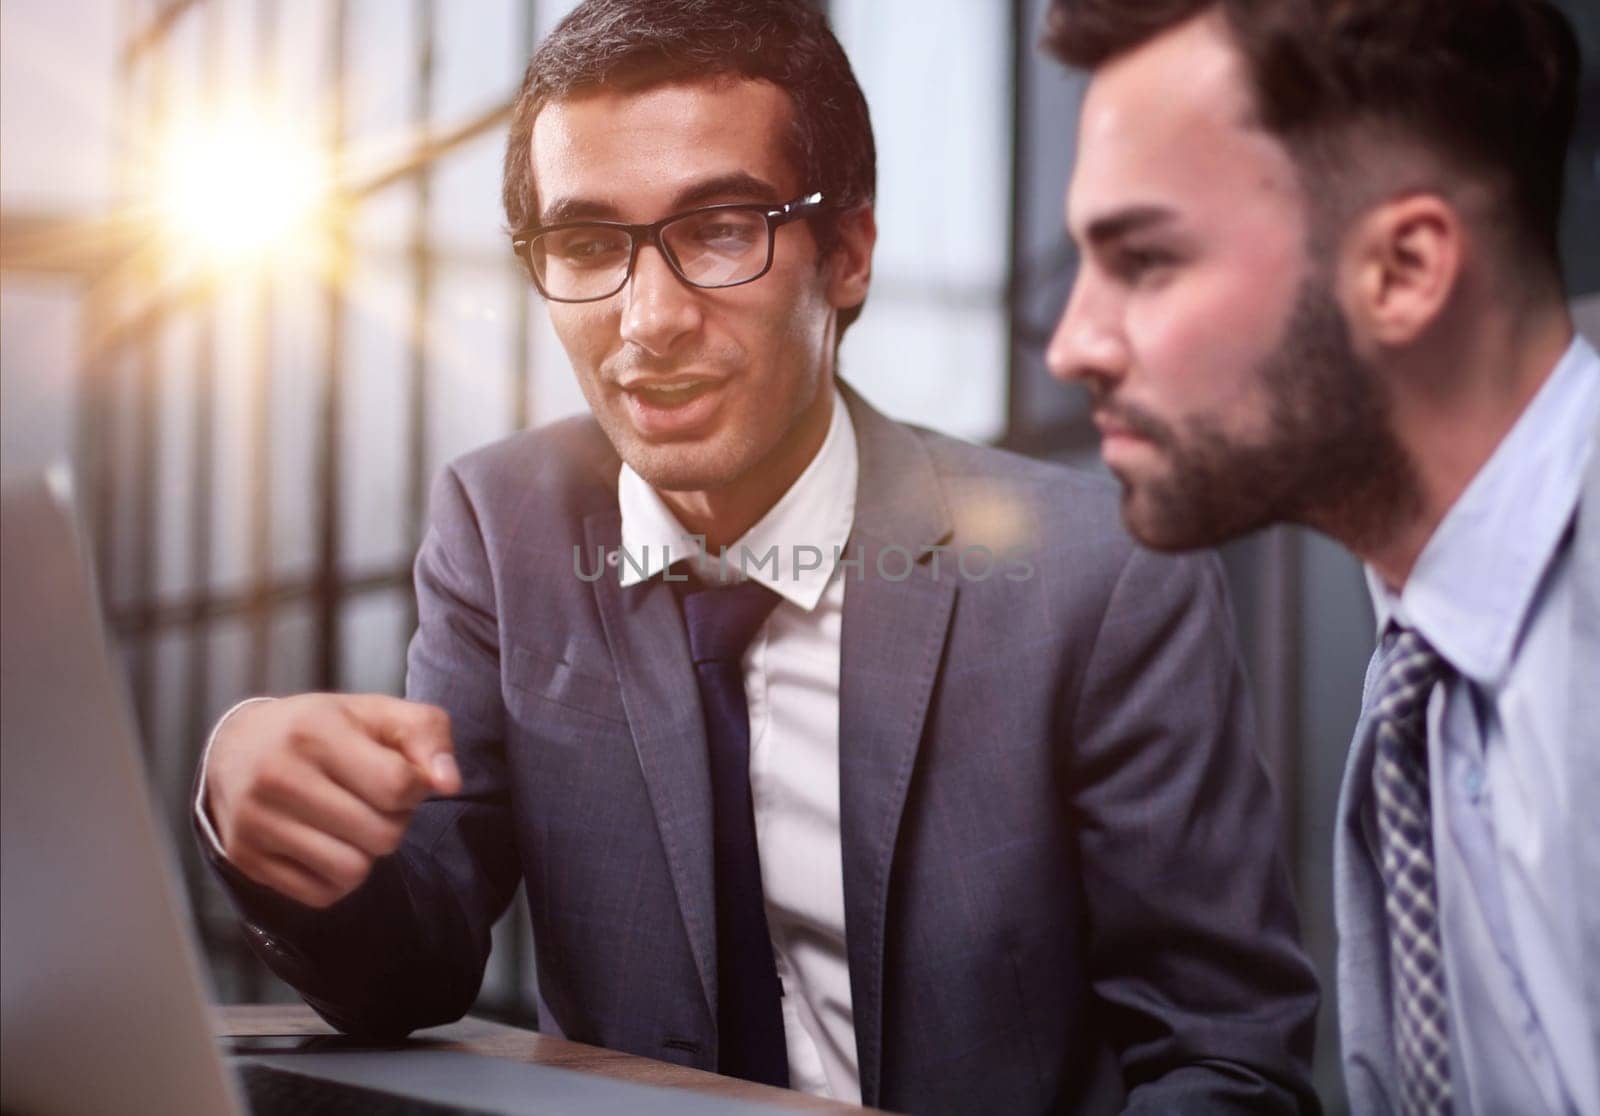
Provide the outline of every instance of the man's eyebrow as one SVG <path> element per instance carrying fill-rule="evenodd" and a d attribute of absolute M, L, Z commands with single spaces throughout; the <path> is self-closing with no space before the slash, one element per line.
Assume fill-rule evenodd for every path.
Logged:
<path fill-rule="evenodd" d="M 775 185 L 746 172 L 734 172 L 705 180 L 688 187 L 677 195 L 674 201 L 674 209 L 679 210 L 719 201 L 779 202 L 778 192 Z"/>
<path fill-rule="evenodd" d="M 588 199 L 572 197 L 565 197 L 553 200 L 541 213 L 539 224 L 544 225 L 553 225 L 569 221 L 590 219 L 611 220 L 618 219 L 618 210 L 608 203 Z"/>
<path fill-rule="evenodd" d="M 737 202 L 779 202 L 778 191 L 773 184 L 746 172 L 733 172 L 697 182 L 683 189 L 673 200 L 671 212 L 677 212 L 718 201 Z M 620 210 L 612 203 L 578 197 L 563 197 L 552 200 L 540 215 L 540 225 L 550 225 L 578 220 L 620 220 Z"/>
<path fill-rule="evenodd" d="M 1083 235 L 1084 241 L 1091 246 L 1101 246 L 1152 226 L 1167 223 L 1176 219 L 1176 212 L 1166 207 L 1155 205 L 1141 205 L 1099 217 L 1088 223 Z"/>

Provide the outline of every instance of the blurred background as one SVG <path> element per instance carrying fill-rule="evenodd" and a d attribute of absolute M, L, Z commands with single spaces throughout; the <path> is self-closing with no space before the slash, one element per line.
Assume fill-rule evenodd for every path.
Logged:
<path fill-rule="evenodd" d="M 310 689 L 402 691 L 404 648 L 415 619 L 408 578 L 431 476 L 451 456 L 511 431 L 578 412 L 584 405 L 543 311 L 509 251 L 497 194 L 509 105 L 532 47 L 573 4 L 552 0 L 0 0 L 0 466 L 8 479 L 63 459 L 74 465 L 96 555 L 102 600 L 138 716 L 152 781 L 177 845 L 219 999 L 272 1000 L 290 993 L 253 960 L 195 854 L 187 825 L 192 771 L 211 724 L 242 696 Z M 843 345 L 843 374 L 890 415 L 1017 450 L 1099 468 L 1081 396 L 1046 377 L 1040 354 L 1075 272 L 1060 220 L 1082 84 L 1035 51 L 1045 0 L 823 0 L 871 103 L 880 154 L 879 247 L 869 309 Z M 1225 558 L 1311 951 L 1332 989 L 1331 816 L 1374 631 L 1359 568 L 1328 542 L 1282 528 L 1228 547 Z M 1567 0 L 1586 49 L 1585 105 L 1569 173 L 1566 263 L 1574 296 L 1600 292 L 1600 15 L 1589 0 Z M 500 927 L 478 1010 L 497 1019 L 534 1023 L 532 950 L 520 897 Z M 1321 1020 L 1317 1081 L 1332 1110 L 1342 1110 L 1331 994 Z M 1600 298 L 1582 301 L 1593 333 Z"/>

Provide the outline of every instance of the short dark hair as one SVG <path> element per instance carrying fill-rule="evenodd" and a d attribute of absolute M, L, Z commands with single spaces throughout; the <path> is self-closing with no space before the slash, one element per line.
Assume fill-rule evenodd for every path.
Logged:
<path fill-rule="evenodd" d="M 820 252 L 825 256 L 835 246 L 838 213 L 872 203 L 875 195 L 876 153 L 867 104 L 844 52 L 821 13 L 803 0 L 585 0 L 561 21 L 533 54 L 514 107 L 503 170 L 502 200 L 512 236 L 536 222 L 538 206 L 530 143 L 537 114 L 549 102 L 596 88 L 636 90 L 674 81 L 727 77 L 766 80 L 786 92 L 794 106 L 788 153 L 806 190 L 821 190 L 829 207 L 811 222 Z M 840 333 L 858 316 L 860 306 L 840 311 Z"/>
<path fill-rule="evenodd" d="M 1566 153 L 1575 122 L 1581 59 L 1573 28 L 1550 0 L 1053 0 L 1046 24 L 1045 47 L 1066 64 L 1090 70 L 1205 12 L 1220 10 L 1247 65 L 1257 111 L 1264 129 L 1284 141 L 1308 182 L 1317 182 L 1345 152 L 1340 143 L 1367 125 L 1419 142 L 1449 165 L 1502 187 L 1517 244 L 1542 263 L 1558 269 L 1558 235 Z"/>

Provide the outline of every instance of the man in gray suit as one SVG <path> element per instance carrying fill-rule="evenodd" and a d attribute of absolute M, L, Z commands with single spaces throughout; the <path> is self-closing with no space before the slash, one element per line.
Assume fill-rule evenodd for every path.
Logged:
<path fill-rule="evenodd" d="M 1047 41 L 1064 61 L 1091 70 L 1067 212 L 1083 264 L 1048 356 L 1055 372 L 1089 387 L 1108 465 L 1122 481 L 1124 518 L 1137 538 L 1160 548 L 1203 547 L 1275 521 L 1310 524 L 1364 559 L 1381 630 L 1342 793 L 1335 854 L 1344 1066 L 1354 1112 L 1600 1113 L 1600 814 L 1600 726 L 1593 701 L 1600 671 L 1600 358 L 1572 328 L 1555 251 L 1564 159 L 1574 119 L 1579 58 L 1569 25 L 1545 0 L 1355 0 L 1260 4 L 1237 0 L 1056 0 Z"/>
<path fill-rule="evenodd" d="M 340 1028 L 387 1036 L 459 1017 L 476 996 L 494 924 L 521 880 L 532 912 L 544 1025 L 583 1041 L 899 1110 L 1024 1113 L 1083 1108 L 1095 1093 L 1098 1053 L 1114 1053 L 1131 1111 L 1289 1111 L 1312 1106 L 1306 1075 L 1316 985 L 1302 954 L 1217 561 L 1140 551 L 1120 528 L 1110 485 L 889 422 L 834 377 L 837 340 L 866 297 L 873 244 L 873 142 L 865 102 L 839 46 L 811 6 L 786 0 L 590 0 L 565 20 L 534 56 L 510 132 L 504 192 L 511 233 L 583 385 L 593 416 L 510 438 L 455 461 L 440 478 L 416 571 L 420 626 L 409 652 L 408 700 L 314 694 L 240 708 L 217 731 L 200 779 L 197 820 L 260 955 Z"/>

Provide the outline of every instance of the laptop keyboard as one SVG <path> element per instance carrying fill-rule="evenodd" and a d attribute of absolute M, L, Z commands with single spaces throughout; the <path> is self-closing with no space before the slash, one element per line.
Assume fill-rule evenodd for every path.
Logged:
<path fill-rule="evenodd" d="M 448 1105 L 355 1085 L 337 1082 L 258 1063 L 244 1061 L 234 1064 L 249 1110 L 254 1116 L 448 1116 L 481 1113 L 485 1110 Z"/>

